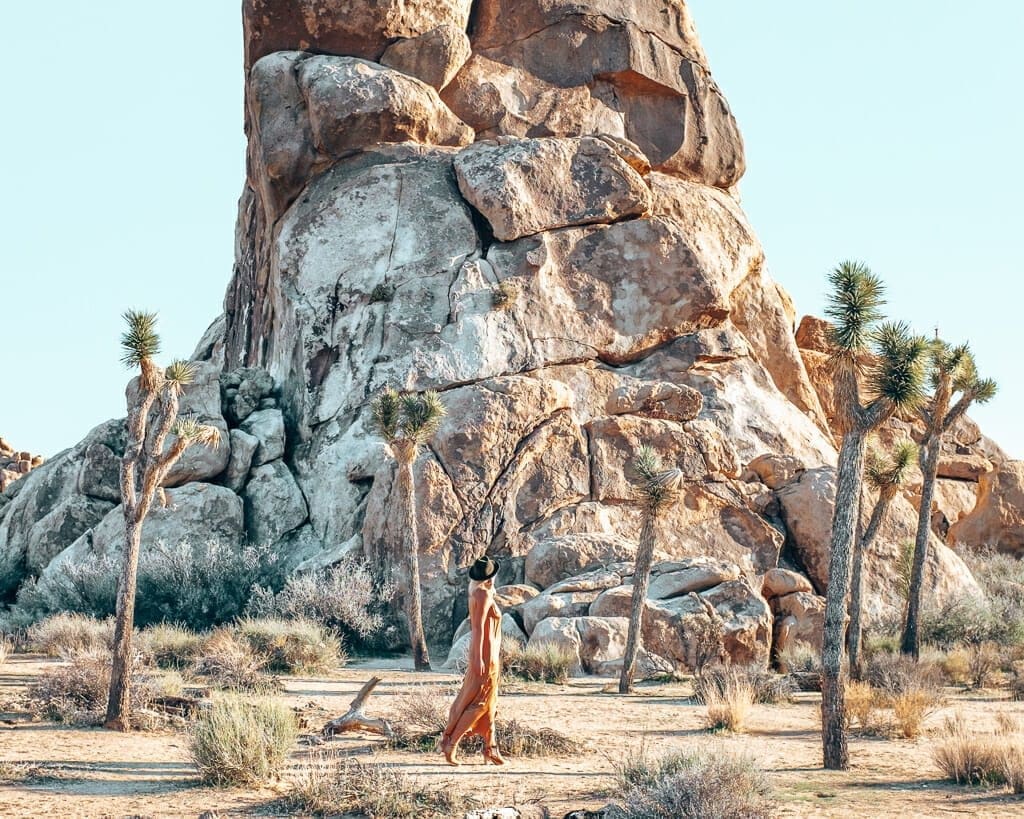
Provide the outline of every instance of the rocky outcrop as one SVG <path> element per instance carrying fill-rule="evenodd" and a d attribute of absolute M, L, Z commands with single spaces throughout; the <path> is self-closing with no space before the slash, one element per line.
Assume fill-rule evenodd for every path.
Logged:
<path fill-rule="evenodd" d="M 438 390 L 449 414 L 414 466 L 426 625 L 433 642 L 447 644 L 465 614 L 465 567 L 483 553 L 502 560 L 501 583 L 519 588 L 509 620 L 517 629 L 556 620 L 565 641 L 579 639 L 580 668 L 609 667 L 619 642 L 615 625 L 587 618 L 620 616 L 641 521 L 631 463 L 647 444 L 686 476 L 682 493 L 657 522 L 658 559 L 666 566 L 653 583 L 651 653 L 685 665 L 694 662 L 693 618 L 702 616 L 688 589 L 706 597 L 729 625 L 729 650 L 737 661 L 768 661 L 773 623 L 761 580 L 791 549 L 821 592 L 821 532 L 831 518 L 827 498 L 785 498 L 834 466 L 837 456 L 820 362 L 801 344 L 790 299 L 768 274 L 764 253 L 734 193 L 745 164 L 737 125 L 714 81 L 685 4 L 599 0 L 479 0 L 289 3 L 279 0 L 245 0 L 247 172 L 236 231 L 236 261 L 223 312 L 199 345 L 203 378 L 187 399 L 223 431 L 219 450 L 189 455 L 168 495 L 184 511 L 188 497 L 216 498 L 225 539 L 268 542 L 293 568 L 321 568 L 353 553 L 383 562 L 403 527 L 391 498 L 395 470 L 380 441 L 367 431 L 367 407 L 381 387 Z M 123 426 L 115 422 L 21 480 L 0 515 L 0 594 L 8 595 L 55 550 L 109 548 L 117 507 L 116 466 L 123 449 Z M 953 593 L 971 586 L 962 566 L 936 549 L 935 586 Z M 194 537 L 201 511 L 153 519 L 165 537 Z M 965 429 L 949 454 L 995 459 L 995 449 Z M 871 571 L 888 571 L 897 546 L 888 538 Z"/>

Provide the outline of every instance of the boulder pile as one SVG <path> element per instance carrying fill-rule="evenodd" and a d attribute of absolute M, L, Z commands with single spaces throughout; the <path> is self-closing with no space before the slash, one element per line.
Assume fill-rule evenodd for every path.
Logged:
<path fill-rule="evenodd" d="M 33 454 L 27 451 L 17 451 L 4 439 L 0 436 L 0 493 L 7 489 L 12 483 L 28 473 L 34 468 L 39 466 L 45 461 L 42 456 Z"/>

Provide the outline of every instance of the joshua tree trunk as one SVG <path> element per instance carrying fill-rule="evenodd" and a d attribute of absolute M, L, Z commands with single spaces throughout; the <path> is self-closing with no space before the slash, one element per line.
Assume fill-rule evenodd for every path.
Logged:
<path fill-rule="evenodd" d="M 847 600 L 850 577 L 851 548 L 855 539 L 860 508 L 860 491 L 863 475 L 865 444 L 865 429 L 859 425 L 844 435 L 838 463 L 837 487 L 832 530 L 830 568 L 826 602 L 822 659 L 822 735 L 824 768 L 840 770 L 848 768 L 848 750 L 845 729 L 845 691 L 842 668 Z"/>
<path fill-rule="evenodd" d="M 847 637 L 851 675 L 856 679 L 861 678 L 860 655 L 862 628 L 863 568 L 864 556 L 871 548 L 895 494 L 882 491 L 879 496 L 866 529 L 856 543 L 853 560 L 850 603 L 849 608 L 850 620 Z"/>
<path fill-rule="evenodd" d="M 927 557 L 928 543 L 931 530 L 931 510 L 937 473 L 941 441 L 941 431 L 929 437 L 922 461 L 923 480 L 911 578 L 909 588 L 907 613 L 901 643 L 901 654 L 911 655 L 916 661 L 919 657 L 919 619 L 923 591 L 924 569 Z"/>
<path fill-rule="evenodd" d="M 410 641 L 413 653 L 414 667 L 416 671 L 430 671 L 430 662 L 422 620 L 422 610 L 421 589 L 418 556 L 419 549 L 415 502 L 415 492 L 413 470 L 416 448 L 410 441 L 401 441 L 394 444 L 398 463 L 398 486 L 402 507 L 402 517 L 406 547 L 406 560 L 409 585 L 406 601 L 406 613 Z"/>
<path fill-rule="evenodd" d="M 625 694 L 629 692 L 632 686 L 635 670 L 636 659 L 641 639 L 644 607 L 646 601 L 655 544 L 655 513 L 653 509 L 645 508 L 633 579 L 633 589 L 629 624 L 622 670 L 619 683 L 619 693 Z"/>
<path fill-rule="evenodd" d="M 118 590 L 110 688 L 104 728 L 121 731 L 130 730 L 130 694 L 132 663 L 132 643 L 137 572 L 142 530 L 141 521 L 137 521 L 133 513 L 126 513 L 125 537 L 126 541 L 123 565 Z"/>

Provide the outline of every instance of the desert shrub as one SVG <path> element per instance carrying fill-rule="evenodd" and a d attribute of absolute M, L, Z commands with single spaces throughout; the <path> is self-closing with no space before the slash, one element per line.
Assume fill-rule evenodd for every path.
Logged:
<path fill-rule="evenodd" d="M 567 682 L 576 659 L 574 655 L 563 647 L 553 643 L 542 642 L 524 646 L 517 640 L 505 640 L 502 644 L 502 664 L 505 675 L 529 681 L 560 684 Z"/>
<path fill-rule="evenodd" d="M 940 689 L 929 685 L 907 686 L 890 697 L 889 704 L 893 711 L 893 721 L 896 729 L 904 738 L 913 739 L 920 735 L 924 721 L 942 705 L 944 700 Z"/>
<path fill-rule="evenodd" d="M 1002 767 L 1002 755 L 1000 744 L 993 735 L 973 732 L 969 730 L 962 716 L 958 714 L 955 718 L 947 719 L 942 732 L 932 751 L 933 759 L 946 778 L 960 784 L 998 784 L 1003 781 Z"/>
<path fill-rule="evenodd" d="M 821 661 L 820 652 L 808 643 L 801 641 L 792 641 L 779 653 L 777 658 L 780 668 L 789 673 L 821 673 Z"/>
<path fill-rule="evenodd" d="M 298 729 L 294 713 L 284 704 L 268 700 L 242 699 L 236 696 L 225 696 L 214 701 L 210 708 L 204 710 L 190 730 L 189 745 L 191 755 L 203 781 L 220 786 L 260 786 L 278 776 L 298 735 Z"/>
<path fill-rule="evenodd" d="M 315 621 L 335 631 L 350 645 L 360 645 L 384 629 L 385 619 L 381 610 L 394 596 L 394 587 L 386 583 L 379 582 L 365 564 L 353 558 L 346 558 L 329 568 L 290 576 L 276 595 L 266 588 L 255 589 L 246 610 L 247 614 L 258 617 L 300 618 Z"/>
<path fill-rule="evenodd" d="M 720 695 L 725 688 L 738 682 L 744 682 L 753 690 L 753 703 L 776 704 L 791 701 L 794 690 L 792 682 L 788 677 L 770 672 L 756 665 L 746 666 L 716 666 L 706 667 L 694 681 L 694 693 L 698 700 L 707 703 L 706 696 L 710 690 L 712 696 Z"/>
<path fill-rule="evenodd" d="M 62 613 L 50 616 L 31 626 L 27 633 L 27 644 L 32 649 L 50 656 L 69 658 L 82 653 L 109 651 L 113 644 L 114 620 L 100 620 L 77 613 Z"/>
<path fill-rule="evenodd" d="M 726 668 L 712 673 L 707 670 L 699 677 L 695 689 L 700 700 L 706 707 L 706 726 L 712 730 L 727 730 L 735 732 L 742 732 L 755 699 L 755 688 L 742 669 Z"/>
<path fill-rule="evenodd" d="M 209 634 L 191 670 L 193 674 L 206 677 L 213 686 L 229 689 L 256 692 L 267 692 L 280 688 L 277 680 L 262 673 L 266 659 L 256 654 L 249 643 L 238 636 L 230 628 L 222 627 Z"/>
<path fill-rule="evenodd" d="M 963 645 L 978 645 L 991 642 L 1007 646 L 1019 644 L 1024 640 L 1024 612 L 1012 610 L 1001 598 L 980 599 L 973 597 L 948 600 L 943 605 L 923 607 L 921 619 L 921 641 L 948 649 Z"/>
<path fill-rule="evenodd" d="M 969 681 L 974 688 L 984 688 L 992 682 L 1001 665 L 1001 653 L 1000 646 L 991 642 L 984 642 L 976 645 L 972 645 L 968 651 L 968 659 Z"/>
<path fill-rule="evenodd" d="M 630 759 L 618 769 L 617 798 L 607 815 L 611 819 L 679 819 L 713 817 L 720 819 L 758 819 L 774 815 L 771 788 L 765 775 L 750 758 L 722 752 L 700 752 L 696 753 L 677 753 L 653 760 L 643 753 Z"/>
<path fill-rule="evenodd" d="M 940 659 L 938 664 L 947 682 L 956 685 L 965 685 L 969 683 L 971 676 L 970 653 L 968 649 L 960 647 L 950 650 Z"/>
<path fill-rule="evenodd" d="M 1016 612 L 1016 619 L 1024 618 L 1024 560 L 1009 554 L 999 552 L 991 548 L 975 549 L 960 546 L 956 552 L 967 565 L 990 601 L 995 601 L 997 609 Z"/>
<path fill-rule="evenodd" d="M 12 650 L 11 644 L 6 639 L 0 638 L 0 667 L 2 667 L 7 660 Z"/>
<path fill-rule="evenodd" d="M 157 624 L 142 631 L 139 636 L 139 647 L 146 660 L 162 668 L 182 669 L 192 665 L 201 652 L 205 639 L 200 635 L 184 627 L 171 624 Z"/>
<path fill-rule="evenodd" d="M 28 689 L 29 706 L 45 719 L 71 724 L 94 725 L 102 723 L 106 708 L 110 682 L 110 654 L 104 653 L 78 653 L 68 663 L 44 672 Z M 135 669 L 132 675 L 131 698 L 131 710 L 135 714 L 149 705 L 155 697 L 166 692 L 159 678 Z"/>
<path fill-rule="evenodd" d="M 287 620 L 276 618 L 247 618 L 240 619 L 236 626 L 237 634 L 250 645 L 256 654 L 264 658 L 264 666 L 267 670 L 288 673 L 324 673 L 332 671 L 343 665 L 346 659 L 339 640 L 318 623 L 303 619 Z"/>
<path fill-rule="evenodd" d="M 58 569 L 38 579 L 30 579 L 23 584 L 18 592 L 16 605 L 11 608 L 11 618 L 18 624 L 29 625 L 51 614 L 59 612 L 77 613 L 97 618 L 105 618 L 114 614 L 116 607 L 117 584 L 120 571 L 120 560 L 110 556 L 90 554 L 80 560 L 64 562 Z"/>
<path fill-rule="evenodd" d="M 1001 711 L 996 713 L 996 734 L 1007 735 L 1013 735 L 1021 732 L 1021 723 L 1011 714 L 1005 711 Z"/>
<path fill-rule="evenodd" d="M 506 310 L 511 309 L 514 305 L 518 295 L 518 290 L 514 283 L 508 280 L 501 280 L 491 288 L 491 299 L 492 307 L 497 310 Z"/>
<path fill-rule="evenodd" d="M 283 566 L 276 553 L 267 546 L 242 546 L 212 540 L 201 544 L 158 544 L 142 553 L 139 561 L 135 622 L 139 628 L 161 622 L 174 622 L 195 630 L 202 630 L 230 620 L 241 614 L 255 587 L 280 588 L 284 581 Z M 102 618 L 113 615 L 116 605 L 116 586 L 121 564 L 120 556 L 90 555 L 79 561 L 66 563 L 44 578 L 22 585 L 13 613 L 19 622 L 31 623 L 54 612 L 75 612 Z"/>
<path fill-rule="evenodd" d="M 863 671 L 863 679 L 884 694 L 891 697 L 906 690 L 915 690 L 923 688 L 936 689 L 941 686 L 942 672 L 938 665 L 923 659 L 919 662 L 898 653 L 876 652 L 866 656 Z"/>
<path fill-rule="evenodd" d="M 1024 745 L 1018 744 L 1008 747 L 1004 754 L 1002 771 L 1005 782 L 1014 794 L 1024 794 Z"/>
<path fill-rule="evenodd" d="M 1014 668 L 1010 677 L 1009 682 L 1010 696 L 1017 701 L 1024 701 L 1024 664 L 1018 663 Z"/>
<path fill-rule="evenodd" d="M 429 785 L 405 774 L 393 765 L 362 762 L 355 759 L 318 754 L 310 758 L 293 777 L 293 789 L 289 799 L 293 808 L 316 815 L 354 815 L 400 819 L 441 819 L 464 814 L 467 804 L 456 790 L 450 787 Z"/>
<path fill-rule="evenodd" d="M 845 696 L 847 717 L 848 721 L 856 720 L 857 724 L 862 730 L 869 731 L 875 727 L 877 710 L 881 704 L 878 692 L 867 682 L 851 681 L 846 688 Z"/>
<path fill-rule="evenodd" d="M 140 560 L 136 622 L 141 626 L 161 622 L 174 622 L 195 630 L 203 630 L 228 621 L 241 614 L 256 587 L 280 588 L 284 580 L 284 566 L 277 553 L 268 546 L 240 545 L 211 540 L 201 544 L 184 541 L 173 545 L 159 544 L 145 552 Z"/>

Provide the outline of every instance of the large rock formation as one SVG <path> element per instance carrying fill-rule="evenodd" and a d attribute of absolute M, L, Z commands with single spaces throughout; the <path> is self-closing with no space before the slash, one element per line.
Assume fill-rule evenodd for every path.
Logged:
<path fill-rule="evenodd" d="M 156 515 L 148 537 L 184 537 L 203 513 L 224 517 L 222 537 L 269 541 L 298 569 L 324 566 L 355 552 L 377 560 L 402 531 L 390 497 L 394 467 L 365 425 L 369 400 L 384 386 L 440 390 L 449 415 L 415 466 L 426 624 L 433 641 L 446 644 L 464 615 L 464 566 L 485 552 L 503 559 L 501 582 L 546 592 L 522 603 L 522 618 L 581 640 L 581 669 L 613 662 L 626 583 L 614 572 L 586 588 L 549 589 L 598 561 L 629 562 L 640 524 L 629 466 L 640 445 L 651 444 L 687 478 L 681 500 L 658 523 L 659 558 L 672 565 L 688 558 L 709 559 L 703 568 L 662 573 L 653 587 L 664 656 L 682 664 L 693 659 L 682 625 L 697 611 L 684 590 L 697 583 L 731 625 L 730 649 L 737 659 L 767 660 L 775 616 L 795 618 L 795 599 L 773 611 L 759 594 L 762 575 L 788 558 L 821 588 L 820 559 L 778 497 L 792 479 L 836 463 L 826 392 L 795 340 L 793 303 L 767 273 L 764 254 L 735 194 L 745 161 L 737 124 L 713 79 L 685 4 L 611 0 L 490 0 L 470 1 L 420 2 L 246 0 L 244 7 L 248 161 L 236 235 L 236 263 L 224 310 L 196 351 L 205 375 L 189 399 L 224 432 L 222 449 L 181 466 L 171 496 L 189 515 Z M 124 429 L 113 421 L 21 482 L 25 488 L 0 511 L 0 567 L 6 595 L 65 544 L 64 558 L 116 546 L 116 468 Z M 963 566 L 939 559 L 933 572 L 935 586 L 953 594 L 977 590 Z M 764 456 L 800 466 L 770 472 L 746 467 Z M 891 549 L 868 564 L 878 578 L 892 574 Z M 880 583 L 872 585 L 872 612 L 892 604 Z M 829 525 L 830 504 L 825 496 L 813 511 L 818 528 Z M 798 609 L 812 631 L 813 594 Z"/>

